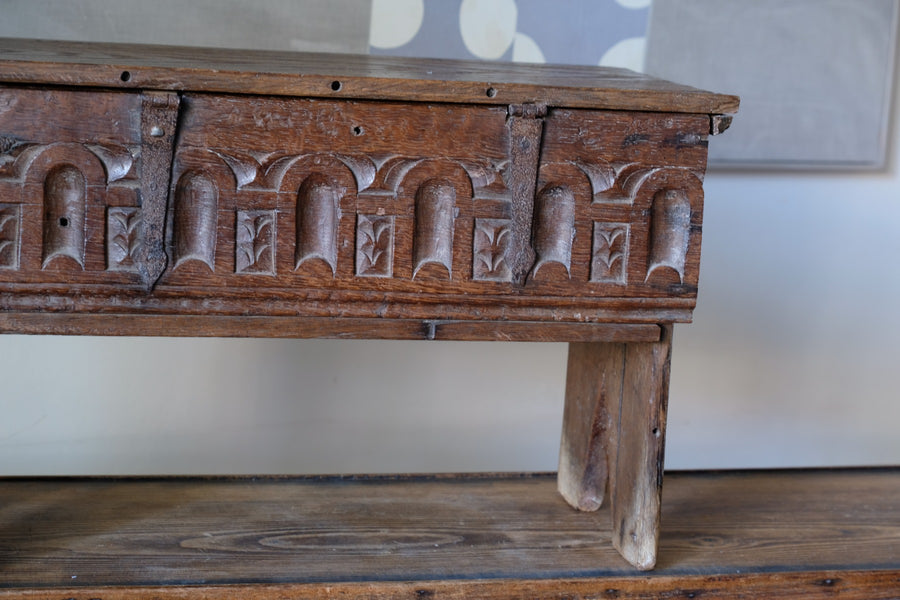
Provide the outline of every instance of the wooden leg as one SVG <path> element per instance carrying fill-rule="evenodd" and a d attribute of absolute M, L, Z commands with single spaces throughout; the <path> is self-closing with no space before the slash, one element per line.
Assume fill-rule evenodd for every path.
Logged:
<path fill-rule="evenodd" d="M 625 345 L 620 343 L 588 342 L 569 344 L 563 424 L 557 484 L 560 493 L 568 503 L 579 510 L 588 511 L 596 510 L 603 504 L 609 473 L 608 461 L 609 436 L 613 434 L 611 416 L 612 412 L 617 412 L 620 399 L 624 365 Z"/>
<path fill-rule="evenodd" d="M 671 351 L 672 326 L 665 325 L 659 342 L 623 343 L 571 343 L 569 349 L 566 395 L 558 481 L 558 488 L 568 503 L 581 510 L 595 510 L 602 504 L 607 481 L 613 522 L 613 543 L 625 559 L 640 569 L 651 569 L 656 563 L 663 470 L 665 426 Z"/>

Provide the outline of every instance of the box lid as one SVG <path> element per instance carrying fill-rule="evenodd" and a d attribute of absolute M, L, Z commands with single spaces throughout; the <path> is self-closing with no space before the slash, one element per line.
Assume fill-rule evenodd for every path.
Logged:
<path fill-rule="evenodd" d="M 622 69 L 603 67 L 404 58 L 396 57 L 98 43 L 0 38 L 0 83 L 15 84 L 68 85 L 93 87 L 361 99 L 501 105 L 531 103 L 557 107 L 721 114 L 736 113 L 740 100 L 735 96 L 712 93 Z"/>

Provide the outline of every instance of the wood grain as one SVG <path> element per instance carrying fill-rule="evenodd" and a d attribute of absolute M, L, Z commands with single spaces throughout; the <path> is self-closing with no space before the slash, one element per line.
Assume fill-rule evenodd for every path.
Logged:
<path fill-rule="evenodd" d="M 827 570 L 814 572 L 740 575 L 694 576 L 665 576 L 646 580 L 633 577 L 607 577 L 590 579 L 488 580 L 453 580 L 413 582 L 301 584 L 258 584 L 133 587 L 129 586 L 0 591 L 0 598 L 31 600 L 142 600 L 147 598 L 173 600 L 220 600 L 238 598 L 253 600 L 296 598 L 315 600 L 356 599 L 364 600 L 433 598 L 444 600 L 470 600 L 474 598 L 488 600 L 563 600 L 604 598 L 628 600 L 693 599 L 700 597 L 717 600 L 830 600 L 836 597 L 845 600 L 895 600 L 900 578 L 896 570 L 878 571 Z"/>
<path fill-rule="evenodd" d="M 571 510 L 557 494 L 552 475 L 361 478 L 77 479 L 7 479 L 0 482 L 0 598 L 185 598 L 248 597 L 445 598 L 773 598 L 893 598 L 900 586 L 900 472 L 896 469 L 871 470 L 668 473 L 657 571 L 638 574 L 608 545 L 612 530 L 608 508 L 591 514 Z"/>
<path fill-rule="evenodd" d="M 0 99 L 14 108 L 0 115 L 0 193 L 17 202 L 0 208 L 18 227 L 6 225 L 4 266 L 0 271 L 0 310 L 364 318 L 654 323 L 690 320 L 698 286 L 707 116 L 545 108 L 534 104 L 509 107 L 335 100 L 186 93 L 181 98 L 169 92 L 135 94 L 97 91 L 97 111 L 84 90 L 0 89 Z M 41 261 L 41 223 L 72 234 L 43 212 L 48 169 L 76 167 L 86 184 L 85 212 L 77 230 L 87 232 L 68 252 L 72 260 Z M 667 211 L 655 209 L 659 196 L 683 199 L 681 247 L 671 249 L 650 234 L 666 228 Z M 443 190 L 446 216 L 439 220 L 422 218 L 421 207 L 428 190 Z M 129 129 L 119 124 L 103 135 L 104 111 L 119 117 L 129 109 L 143 116 Z M 181 115 L 173 159 L 171 144 L 176 110 Z M 60 108 L 43 121 L 39 107 L 49 104 Z M 654 256 L 675 257 L 657 265 Z"/>
<path fill-rule="evenodd" d="M 307 288 L 277 289 L 257 288 L 251 291 L 200 286 L 186 293 L 182 290 L 158 286 L 150 296 L 138 286 L 17 285 L 14 291 L 0 284 L 0 312 L 23 313 L 161 314 L 200 315 L 239 316 L 367 318 L 442 320 L 484 320 L 539 321 L 569 323 L 627 323 L 690 322 L 693 299 L 618 298 L 576 299 L 550 296 L 504 297 L 470 294 L 462 304 L 457 297 L 428 293 L 425 285 L 420 292 L 398 293 Z"/>
<path fill-rule="evenodd" d="M 610 470 L 610 507 L 613 523 L 613 544 L 629 562 L 641 569 L 651 569 L 656 565 L 662 498 L 665 436 L 673 326 L 663 326 L 659 342 L 627 344 L 625 348 L 621 395 L 618 402 L 610 407 L 614 433 L 608 447 Z"/>
<path fill-rule="evenodd" d="M 651 343 L 570 343 L 558 482 L 559 493 L 574 507 L 586 511 L 597 510 L 603 503 L 605 491 L 608 485 L 613 526 L 613 543 L 627 560 L 641 569 L 652 569 L 656 561 L 663 476 L 664 444 L 672 333 L 672 325 L 661 326 L 661 338 Z"/>
<path fill-rule="evenodd" d="M 49 314 L 0 312 L 0 333 L 71 335 L 202 337 L 326 338 L 485 341 L 519 341 L 542 342 L 575 341 L 646 342 L 660 339 L 660 327 L 651 324 L 502 322 L 340 318 L 183 315 L 75 314 Z"/>
<path fill-rule="evenodd" d="M 414 60 L 394 57 L 128 45 L 0 38 L 0 82 L 37 84 L 93 86 L 126 89 L 182 90 L 317 97 L 488 104 L 501 105 L 535 102 L 550 106 L 702 113 L 736 113 L 740 100 L 735 96 L 717 94 L 668 82 L 622 69 L 552 65 L 498 64 L 478 61 Z"/>
<path fill-rule="evenodd" d="M 559 491 L 569 504 L 580 510 L 589 511 L 597 510 L 604 502 L 609 475 L 609 447 L 616 434 L 612 429 L 619 424 L 611 421 L 612 414 L 617 413 L 622 391 L 625 363 L 625 344 L 603 343 L 570 343 L 568 351 L 565 400 L 559 461 L 558 484 Z"/>

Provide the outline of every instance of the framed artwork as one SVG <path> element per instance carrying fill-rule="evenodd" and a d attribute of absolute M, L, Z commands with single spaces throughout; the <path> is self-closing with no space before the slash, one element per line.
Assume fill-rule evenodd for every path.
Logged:
<path fill-rule="evenodd" d="M 878 169 L 884 167 L 891 109 L 898 103 L 892 98 L 898 47 L 899 0 L 655 0 L 651 10 L 647 41 L 645 71 L 650 74 L 708 89 L 722 90 L 742 96 L 740 115 L 729 133 L 710 148 L 710 164 L 721 167 L 766 168 Z"/>

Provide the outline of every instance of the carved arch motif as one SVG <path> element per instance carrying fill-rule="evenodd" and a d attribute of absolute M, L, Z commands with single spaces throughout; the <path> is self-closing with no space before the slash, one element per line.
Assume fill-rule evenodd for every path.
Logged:
<path fill-rule="evenodd" d="M 108 185 L 127 179 L 134 179 L 137 149 L 118 144 L 106 143 L 78 143 L 62 142 L 46 144 L 39 144 L 5 137 L 9 141 L 5 144 L 0 143 L 0 178 L 22 183 L 34 177 L 40 178 L 42 169 L 50 169 L 61 162 L 68 162 L 79 168 L 89 182 L 103 182 Z M 103 170 L 102 179 L 98 172 L 96 178 L 93 172 L 97 166 Z M 30 173 L 32 167 L 36 167 L 34 172 Z"/>
<path fill-rule="evenodd" d="M 684 271 L 690 235 L 691 222 L 691 205 L 685 191 L 680 189 L 664 189 L 656 193 L 653 200 L 651 215 L 650 250 L 649 264 L 645 281 L 649 280 L 654 271 L 661 268 L 669 268 L 678 273 L 680 282 L 684 282 Z"/>
<path fill-rule="evenodd" d="M 333 275 L 336 271 L 337 265 L 340 212 L 340 200 L 343 194 L 343 190 L 322 173 L 314 172 L 305 179 L 298 190 L 296 217 L 296 234 L 297 238 L 295 260 L 295 268 L 299 268 L 304 262 L 314 259 L 322 260 L 330 266 Z"/>
<path fill-rule="evenodd" d="M 678 281 L 683 284 L 687 276 L 687 259 L 691 251 L 691 242 L 693 227 L 692 221 L 694 213 L 702 210 L 703 196 L 702 179 L 694 170 L 670 167 L 647 170 L 640 174 L 640 180 L 634 184 L 636 201 L 650 215 L 649 236 L 647 246 L 645 282 L 651 282 L 659 274 L 670 271 L 678 275 Z"/>
<path fill-rule="evenodd" d="M 69 257 L 84 269 L 85 251 L 85 238 L 87 187 L 85 177 L 79 169 L 70 164 L 62 164 L 51 169 L 44 180 L 43 209 L 43 237 L 42 268 L 46 269 L 57 257 Z"/>
<path fill-rule="evenodd" d="M 452 261 L 454 224 L 456 213 L 456 190 L 449 181 L 442 179 L 429 179 L 418 188 L 415 199 L 415 222 L 413 279 L 424 266 L 433 263 L 446 267 L 448 278 L 452 278 Z"/>
<path fill-rule="evenodd" d="M 211 270 L 215 272 L 215 253 L 217 233 L 218 190 L 210 177 L 203 172 L 191 170 L 181 175 L 175 188 L 174 207 L 173 213 L 175 269 L 189 261 L 198 261 L 207 265 Z"/>
<path fill-rule="evenodd" d="M 565 267 L 567 273 L 570 274 L 572 250 L 575 234 L 575 196 L 567 185 L 551 183 L 544 187 L 536 199 L 533 233 L 533 242 L 536 255 L 536 260 L 528 279 L 535 279 L 542 266 L 551 263 L 558 263 Z"/>

